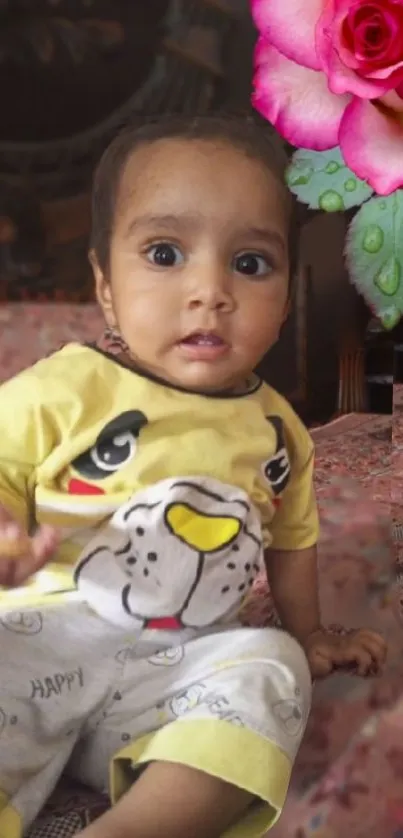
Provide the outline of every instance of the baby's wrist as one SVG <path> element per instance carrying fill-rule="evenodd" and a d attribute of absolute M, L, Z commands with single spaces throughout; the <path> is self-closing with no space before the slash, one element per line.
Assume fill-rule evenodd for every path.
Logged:
<path fill-rule="evenodd" d="M 301 636 L 296 638 L 304 648 L 310 644 L 317 636 L 320 636 L 326 633 L 326 629 L 322 625 L 318 623 L 313 627 L 302 634 Z"/>

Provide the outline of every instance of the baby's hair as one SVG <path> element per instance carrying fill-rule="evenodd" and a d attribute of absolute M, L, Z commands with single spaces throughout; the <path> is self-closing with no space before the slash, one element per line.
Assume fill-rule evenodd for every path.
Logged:
<path fill-rule="evenodd" d="M 137 124 L 128 125 L 111 143 L 102 156 L 94 176 L 92 199 L 92 226 L 90 246 L 103 273 L 108 275 L 111 236 L 113 231 L 118 193 L 125 166 L 133 153 L 142 146 L 167 139 L 222 141 L 244 152 L 247 156 L 260 162 L 284 185 L 284 196 L 289 205 L 289 234 L 288 238 L 290 273 L 291 281 L 297 269 L 299 232 L 296 203 L 285 185 L 285 170 L 289 159 L 278 137 L 274 136 L 267 124 L 263 125 L 258 121 L 258 117 L 247 115 L 209 114 L 196 116 L 182 115 L 166 115 Z"/>

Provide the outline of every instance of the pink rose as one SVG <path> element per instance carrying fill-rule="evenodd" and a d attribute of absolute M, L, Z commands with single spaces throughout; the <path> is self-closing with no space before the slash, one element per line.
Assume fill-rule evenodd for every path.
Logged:
<path fill-rule="evenodd" d="M 346 163 L 360 178 L 367 181 L 378 194 L 387 195 L 403 185 L 403 0 L 251 0 L 254 18 L 260 34 L 255 55 L 256 63 L 254 105 L 292 145 L 318 150 L 325 150 L 339 145 Z"/>

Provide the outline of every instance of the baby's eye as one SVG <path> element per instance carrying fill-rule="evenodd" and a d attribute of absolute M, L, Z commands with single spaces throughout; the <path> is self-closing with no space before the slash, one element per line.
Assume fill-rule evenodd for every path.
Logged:
<path fill-rule="evenodd" d="M 169 268 L 177 265 L 183 262 L 183 254 L 178 246 L 166 242 L 162 242 L 151 246 L 147 250 L 147 256 L 150 261 L 159 267 Z"/>
<path fill-rule="evenodd" d="M 265 276 L 273 270 L 273 265 L 268 259 L 261 254 L 253 252 L 244 252 L 235 256 L 233 263 L 233 267 L 236 272 L 249 276 Z"/>

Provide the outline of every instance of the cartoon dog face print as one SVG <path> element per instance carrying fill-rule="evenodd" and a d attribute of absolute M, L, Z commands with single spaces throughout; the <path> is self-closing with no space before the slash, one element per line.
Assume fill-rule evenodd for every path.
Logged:
<path fill-rule="evenodd" d="M 102 481 L 123 468 L 134 459 L 136 451 L 138 438 L 142 428 L 147 424 L 147 418 L 141 411 L 133 410 L 122 413 L 116 417 L 104 427 L 93 446 L 87 451 L 78 456 L 71 464 L 71 468 L 76 475 L 69 480 L 68 487 L 69 494 L 88 494 L 95 493 L 97 487 L 93 482 Z M 99 493 L 103 492 L 102 488 L 98 487 Z"/>
<path fill-rule="evenodd" d="M 303 715 L 300 702 L 294 699 L 289 699 L 277 702 L 272 707 L 273 714 L 282 731 L 291 737 L 295 737 L 300 734 L 303 726 Z"/>
<path fill-rule="evenodd" d="M 273 426 L 276 437 L 276 449 L 273 455 L 263 466 L 263 472 L 266 479 L 270 485 L 275 497 L 283 492 L 289 481 L 291 468 L 288 453 L 286 448 L 284 435 L 283 422 L 281 418 L 277 416 L 268 416 L 267 421 Z"/>
<path fill-rule="evenodd" d="M 184 627 L 198 628 L 232 618 L 237 612 L 250 586 L 263 565 L 263 556 L 260 521 L 256 512 L 242 491 L 207 478 L 188 478 L 184 480 L 165 480 L 137 494 L 114 515 L 110 525 L 92 541 L 80 558 L 75 575 L 77 585 L 89 604 L 105 617 L 124 627 L 144 627 L 155 630 L 174 630 Z"/>
<path fill-rule="evenodd" d="M 39 634 L 42 630 L 43 624 L 43 618 L 41 613 L 37 611 L 11 611 L 0 615 L 0 626 L 7 630 L 16 634 L 31 636 Z"/>

